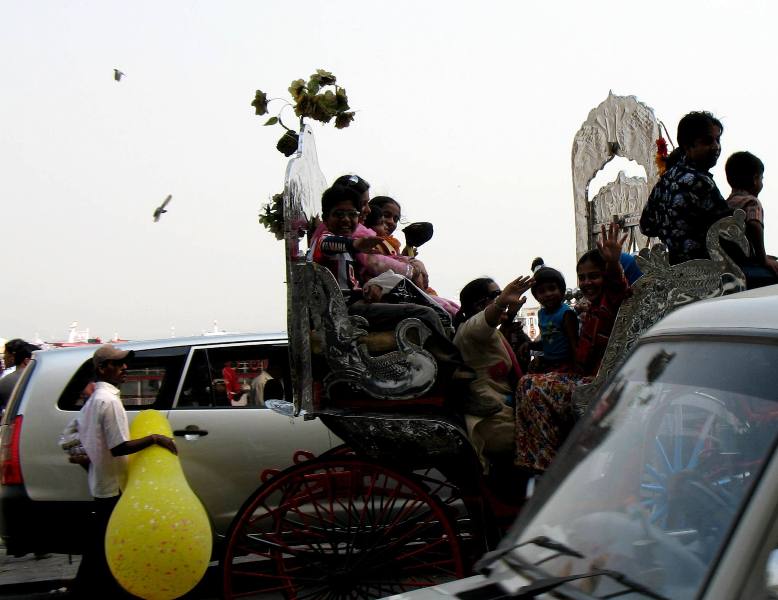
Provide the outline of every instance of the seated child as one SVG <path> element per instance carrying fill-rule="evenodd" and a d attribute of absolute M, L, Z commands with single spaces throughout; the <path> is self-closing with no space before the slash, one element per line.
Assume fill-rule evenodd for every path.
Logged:
<path fill-rule="evenodd" d="M 566 284 L 563 276 L 558 270 L 542 265 L 534 273 L 534 283 L 530 290 L 541 306 L 539 313 L 540 341 L 533 342 L 533 347 L 543 349 L 543 357 L 534 359 L 531 371 L 536 373 L 559 372 L 567 372 L 573 369 L 578 339 L 578 318 L 572 307 L 564 302 Z"/>
<path fill-rule="evenodd" d="M 403 256 L 398 255 L 401 244 L 393 235 L 401 218 L 401 208 L 398 202 L 389 196 L 376 196 L 370 200 L 371 212 L 370 216 L 366 217 L 365 225 L 373 230 L 385 241 L 378 249 L 378 253 L 394 257 L 401 260 L 409 260 L 411 264 L 423 267 L 423 263 L 414 257 Z M 408 276 L 413 282 L 427 294 L 452 317 L 459 311 L 459 305 L 452 301 L 438 296 L 437 292 L 429 286 L 429 278 L 424 268 L 421 277 Z M 377 229 L 368 223 L 376 224 Z M 379 223 L 379 210 L 381 223 Z"/>
<path fill-rule="evenodd" d="M 322 197 L 322 215 L 324 227 L 317 229 L 311 244 L 314 261 L 327 267 L 334 275 L 349 304 L 349 314 L 364 316 L 369 322 L 369 329 L 377 331 L 392 330 L 401 319 L 411 317 L 418 318 L 428 325 L 433 334 L 432 344 L 440 344 L 442 339 L 452 349 L 448 333 L 444 328 L 441 318 L 445 316 L 436 303 L 434 308 L 415 303 L 397 304 L 389 302 L 364 302 L 361 285 L 354 272 L 354 255 L 370 252 L 377 245 L 381 243 L 381 238 L 374 236 L 353 238 L 360 215 L 361 198 L 359 193 L 351 187 L 335 185 L 325 191 Z M 396 277 L 405 278 L 391 273 Z"/>
<path fill-rule="evenodd" d="M 379 209 L 383 223 L 384 233 L 379 233 L 380 236 L 385 236 L 387 241 L 394 251 L 390 253 L 394 255 L 399 254 L 401 245 L 399 241 L 393 235 L 401 218 L 401 207 L 393 198 L 386 196 L 376 196 L 370 200 L 369 204 L 372 209 Z"/>
<path fill-rule="evenodd" d="M 751 256 L 745 258 L 738 250 L 733 257 L 743 269 L 749 289 L 778 283 L 778 261 L 766 254 L 764 243 L 764 211 L 758 196 L 763 187 L 764 165 L 759 158 L 748 152 L 736 152 L 729 157 L 725 166 L 725 170 L 728 182 L 732 188 L 732 192 L 727 199 L 728 206 L 732 209 L 743 209 L 746 213 L 746 235 L 751 246 Z"/>
<path fill-rule="evenodd" d="M 387 233 L 387 229 L 385 224 L 382 210 L 377 206 L 373 205 L 364 222 L 365 226 L 373 230 L 382 241 L 375 249 L 377 253 L 389 256 L 397 256 L 397 250 L 392 242 L 392 240 L 399 245 L 399 242 L 393 238 Z"/>
<path fill-rule="evenodd" d="M 361 289 L 354 270 L 354 255 L 359 252 L 368 252 L 382 242 L 377 236 L 368 236 L 355 239 L 352 236 L 357 225 L 360 214 L 361 200 L 359 193 L 350 187 L 334 186 L 325 191 L 322 197 L 322 210 L 323 226 L 318 229 L 312 241 L 313 260 L 327 267 L 334 275 L 341 290 L 349 296 L 351 291 Z"/>

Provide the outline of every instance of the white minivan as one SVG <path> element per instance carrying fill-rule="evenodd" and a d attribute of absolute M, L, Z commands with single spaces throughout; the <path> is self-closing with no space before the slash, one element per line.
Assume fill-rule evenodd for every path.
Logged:
<path fill-rule="evenodd" d="M 118 346 L 135 351 L 121 395 L 131 421 L 140 410 L 152 408 L 163 412 L 171 423 L 185 475 L 211 517 L 217 549 L 236 512 L 261 482 L 264 470 L 289 467 L 297 449 L 317 455 L 340 443 L 319 420 L 294 419 L 264 407 L 264 399 L 283 400 L 284 390 L 290 390 L 286 334 L 234 334 L 123 343 Z M 79 347 L 36 352 L 11 396 L 0 427 L 0 534 L 11 556 L 33 552 L 80 553 L 84 511 L 91 507 L 85 470 L 69 462 L 57 442 L 61 432 L 83 403 L 82 391 L 92 376 L 92 356 L 97 346 Z"/>
<path fill-rule="evenodd" d="M 629 357 L 571 435 L 499 548 L 483 557 L 476 567 L 482 574 L 395 597 L 410 600 L 437 600 L 450 595 L 465 600 L 544 598 L 596 599 L 741 600 L 778 597 L 778 294 L 778 285 L 692 304 L 671 313 L 642 336 Z"/>

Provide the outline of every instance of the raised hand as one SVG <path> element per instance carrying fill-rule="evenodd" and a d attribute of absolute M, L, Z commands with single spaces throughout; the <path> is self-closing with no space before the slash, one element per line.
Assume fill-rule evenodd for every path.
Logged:
<path fill-rule="evenodd" d="M 530 276 L 520 276 L 505 287 L 502 292 L 495 301 L 499 308 L 503 309 L 507 308 L 511 310 L 517 309 L 526 302 L 526 298 L 522 297 L 531 287 L 534 283 L 534 279 Z"/>
<path fill-rule="evenodd" d="M 620 228 L 618 223 L 610 223 L 607 232 L 604 224 L 601 227 L 601 239 L 597 241 L 597 246 L 599 251 L 606 263 L 618 263 L 621 255 L 623 244 L 628 238 L 628 233 L 619 238 Z"/>

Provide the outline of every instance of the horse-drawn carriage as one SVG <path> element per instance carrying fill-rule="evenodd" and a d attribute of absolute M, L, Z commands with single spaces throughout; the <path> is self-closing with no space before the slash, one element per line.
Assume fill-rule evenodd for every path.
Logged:
<path fill-rule="evenodd" d="M 449 405 L 435 358 L 422 346 L 430 331 L 416 319 L 405 319 L 391 332 L 368 333 L 363 318 L 349 315 L 342 294 L 330 272 L 314 263 L 304 247 L 327 182 L 318 167 L 314 137 L 308 128 L 301 129 L 298 152 L 289 162 L 284 189 L 285 249 L 287 270 L 289 350 L 294 402 L 274 406 L 298 418 L 318 418 L 345 443 L 317 458 L 301 450 L 295 456 L 295 464 L 285 470 L 263 472 L 263 483 L 245 503 L 229 532 L 223 563 L 224 594 L 227 598 L 275 594 L 297 598 L 377 598 L 464 577 L 480 555 L 494 547 L 519 507 L 500 499 L 486 486 L 479 459 L 469 441 L 460 416 Z M 622 309 L 598 379 L 578 397 L 583 409 L 641 333 L 671 309 L 691 301 L 745 288 L 741 272 L 724 277 L 715 260 L 670 267 L 661 249 L 643 253 L 644 279 Z M 740 215 L 716 224 L 708 237 L 713 245 L 722 237 L 743 243 L 743 219 Z"/>

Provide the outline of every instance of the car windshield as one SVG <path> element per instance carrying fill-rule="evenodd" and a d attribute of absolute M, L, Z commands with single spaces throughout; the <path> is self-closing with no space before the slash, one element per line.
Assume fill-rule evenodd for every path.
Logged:
<path fill-rule="evenodd" d="M 567 449 L 547 475 L 503 545 L 518 545 L 543 535 L 582 554 L 582 559 L 530 542 L 513 550 L 519 562 L 537 564 L 550 576 L 562 576 L 597 569 L 612 569 L 670 599 L 693 598 L 700 592 L 713 565 L 773 449 L 778 427 L 778 368 L 778 346 L 769 343 L 727 342 L 710 339 L 706 341 L 655 341 L 638 348 L 591 411 L 584 426 L 577 430 Z M 597 598 L 624 591 L 624 598 L 643 598 L 639 593 L 629 592 L 612 578 L 599 576 L 571 584 Z"/>

